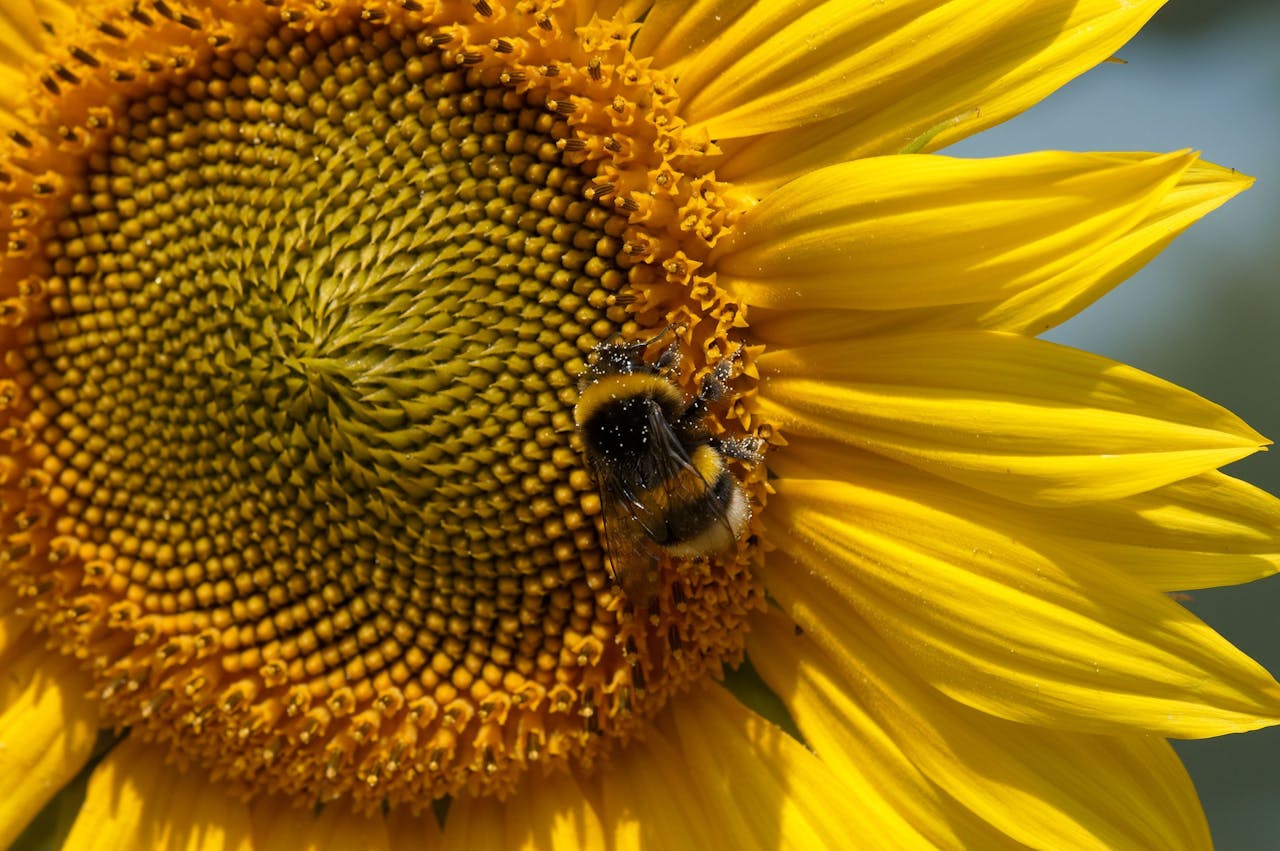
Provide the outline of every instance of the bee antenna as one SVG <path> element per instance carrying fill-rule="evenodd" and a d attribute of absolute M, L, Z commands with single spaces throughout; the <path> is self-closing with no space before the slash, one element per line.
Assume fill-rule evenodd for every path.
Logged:
<path fill-rule="evenodd" d="M 649 339 L 643 342 L 643 346 L 646 348 L 660 341 L 669 334 L 683 332 L 686 328 L 685 324 L 675 323 L 669 323 L 661 329 Z"/>

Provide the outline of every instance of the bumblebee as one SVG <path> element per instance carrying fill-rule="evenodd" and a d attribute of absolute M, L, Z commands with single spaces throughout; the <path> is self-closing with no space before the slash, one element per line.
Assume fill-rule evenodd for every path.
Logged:
<path fill-rule="evenodd" d="M 645 350 L 664 336 L 666 331 L 649 340 L 597 345 L 580 380 L 575 415 L 588 467 L 600 489 L 605 547 L 611 573 L 632 604 L 646 604 L 652 599 L 661 553 L 685 559 L 721 552 L 742 536 L 750 516 L 748 499 L 724 460 L 728 457 L 752 463 L 760 460 L 760 440 L 711 437 L 704 422 L 710 406 L 723 397 L 738 351 L 721 361 L 704 377 L 694 398 L 688 401 L 670 377 L 681 359 L 678 341 L 665 348 L 652 365 L 644 359 Z"/>

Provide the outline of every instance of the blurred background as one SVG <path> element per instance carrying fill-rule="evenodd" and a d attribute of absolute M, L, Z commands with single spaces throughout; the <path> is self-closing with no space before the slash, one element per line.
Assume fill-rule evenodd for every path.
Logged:
<path fill-rule="evenodd" d="M 1196 225 L 1130 281 L 1047 337 L 1125 362 L 1185 386 L 1233 410 L 1263 434 L 1280 442 L 1280 175 L 1280 4 L 1272 0 L 1173 0 L 1118 56 L 1128 64 L 1102 64 L 1024 115 L 946 151 L 963 156 L 993 156 L 1040 149 L 1165 151 L 1183 148 L 1201 149 L 1206 159 L 1258 178 L 1254 187 Z M 1280 727 L 1262 731 L 1176 745 L 1202 797 L 1219 851 L 1280 848 Z M 1280 576 L 1236 588 L 1195 592 L 1185 605 L 1275 674 L 1280 674 L 1280 580 Z M 1280 495 L 1280 446 L 1232 466 L 1230 472 Z"/>

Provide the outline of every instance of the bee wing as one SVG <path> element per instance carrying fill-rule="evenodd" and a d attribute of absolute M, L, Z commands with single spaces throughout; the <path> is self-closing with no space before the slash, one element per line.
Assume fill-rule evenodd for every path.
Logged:
<path fill-rule="evenodd" d="M 647 607 L 654 596 L 657 582 L 660 552 L 647 528 L 642 524 L 642 515 L 652 522 L 650 513 L 620 476 L 603 464 L 598 464 L 593 471 L 601 492 L 602 520 L 606 565 L 614 582 L 619 585 L 631 603 L 640 608 Z"/>
<path fill-rule="evenodd" d="M 636 455 L 641 460 L 628 468 L 604 461 L 593 462 L 593 473 L 601 492 L 604 543 L 611 574 L 634 605 L 648 605 L 654 594 L 662 547 L 674 543 L 671 525 L 672 512 L 693 509 L 709 513 L 711 521 L 719 524 L 732 535 L 732 526 L 722 505 L 711 496 L 711 485 L 693 464 L 688 451 L 656 402 L 651 401 L 646 410 L 645 448 Z"/>
<path fill-rule="evenodd" d="M 648 410 L 648 433 L 651 446 L 651 456 L 657 466 L 657 479 L 662 483 L 666 505 L 697 505 L 709 511 L 714 521 L 722 526 L 731 538 L 736 537 L 724 507 L 711 494 L 712 486 L 694 465 L 687 450 L 655 403 Z M 661 535 L 654 539 L 664 543 L 669 537 L 664 520 L 658 530 Z"/>
<path fill-rule="evenodd" d="M 627 467 L 601 460 L 593 464 L 593 471 L 601 494 L 604 541 L 611 576 L 635 606 L 646 607 L 655 595 L 662 544 L 669 540 L 668 505 L 683 504 L 680 492 L 673 491 L 673 477 L 690 481 L 681 475 L 686 469 L 696 473 L 689 461 L 688 454 L 671 428 L 658 404 L 651 400 L 646 407 L 645 445 L 636 456 L 641 460 Z M 701 492 L 695 487 L 689 487 L 687 497 L 695 497 Z"/>

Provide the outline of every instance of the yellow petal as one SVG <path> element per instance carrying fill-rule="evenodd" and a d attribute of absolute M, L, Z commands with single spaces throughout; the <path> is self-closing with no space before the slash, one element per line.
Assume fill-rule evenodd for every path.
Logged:
<path fill-rule="evenodd" d="M 868 799 L 851 793 L 835 772 L 794 739 L 741 704 L 722 688 L 709 688 L 682 698 L 673 714 L 680 752 L 689 768 L 706 813 L 720 816 L 712 820 L 718 847 L 741 849 L 812 848 L 845 848 L 854 834 L 863 848 L 873 845 L 896 848 L 926 845 L 923 837 L 874 790 Z"/>
<path fill-rule="evenodd" d="M 405 806 L 391 808 L 387 816 L 387 826 L 390 843 L 390 851 L 436 851 L 441 848 L 442 842 L 441 830 L 434 814 L 430 807 L 418 815 L 412 815 Z"/>
<path fill-rule="evenodd" d="M 990 4 L 977 0 L 940 3 L 935 0 L 905 0 L 894 4 L 850 3 L 845 0 L 806 0 L 788 3 L 754 3 L 735 18 L 716 28 L 716 37 L 678 68 L 679 90 L 684 100 L 682 116 L 693 125 L 703 124 L 711 138 L 730 139 L 814 123 L 849 111 L 875 86 L 872 82 L 906 77 L 933 53 L 951 51 L 957 41 L 972 37 L 978 21 L 990 21 Z"/>
<path fill-rule="evenodd" d="M 85 801 L 64 845 L 65 851 L 112 851 L 123 848 L 155 848 L 163 825 L 163 810 L 167 808 L 169 786 L 159 749 L 130 737 L 117 745 L 94 770 L 88 785 Z M 158 814 L 161 820 L 152 821 Z"/>
<path fill-rule="evenodd" d="M 90 682 L 69 659 L 49 653 L 36 641 L 12 641 L 0 645 L 0 669 L 4 698 L 0 705 L 0 837 L 0 848 L 6 848 L 44 807 L 80 770 L 91 756 L 98 730 L 97 706 L 85 697 Z"/>
<path fill-rule="evenodd" d="M 680 75 L 684 66 L 696 60 L 698 52 L 722 35 L 731 23 L 736 21 L 745 13 L 757 11 L 761 5 L 755 0 L 655 0 L 635 38 L 633 52 L 638 56 L 649 57 L 654 65 L 673 75 Z"/>
<path fill-rule="evenodd" d="M 703 809 L 693 785 L 693 778 L 684 758 L 657 729 L 650 729 L 642 741 L 630 743 L 615 755 L 601 773 L 603 792 L 602 820 L 615 851 L 640 851 L 644 849 L 660 848 L 675 851 L 702 851 L 720 846 L 709 827 L 708 813 Z"/>
<path fill-rule="evenodd" d="M 833 470 L 847 469 L 851 481 L 859 486 L 895 492 L 961 517 L 996 517 L 1018 540 L 1041 551 L 1056 553 L 1066 560 L 1082 553 L 1163 592 L 1235 585 L 1269 576 L 1280 570 L 1280 498 L 1219 472 L 1211 472 L 1122 499 L 1068 506 L 1026 506 L 963 487 L 892 460 L 827 441 L 805 439 L 770 457 L 770 469 L 783 478 L 828 479 Z"/>
<path fill-rule="evenodd" d="M 248 806 L 199 772 L 183 772 L 164 764 L 162 748 L 131 737 L 118 744 L 93 771 L 84 804 L 63 849 L 67 851 L 115 851 L 126 848 L 159 849 L 166 851 L 249 851 L 276 847 L 254 842 Z"/>
<path fill-rule="evenodd" d="M 445 820 L 441 851 L 470 851 L 474 849 L 506 849 L 506 833 L 504 821 L 504 809 L 502 803 L 491 797 L 477 798 L 462 796 L 452 802 Z"/>
<path fill-rule="evenodd" d="M 506 832 L 503 848 L 531 851 L 578 851 L 582 849 L 602 849 L 606 847 L 604 829 L 587 793 L 572 775 L 561 772 L 548 777 L 528 778 L 515 795 L 504 804 Z"/>
<path fill-rule="evenodd" d="M 1112 565 L 1152 587 L 1164 591 L 1187 590 L 1235 585 L 1274 575 L 1280 567 L 1280 500 L 1267 492 L 1218 472 L 1212 472 L 1121 500 L 1074 506 L 1031 517 L 1029 509 L 1010 512 L 1018 522 L 1037 526 L 1040 534 L 1065 546 Z"/>
<path fill-rule="evenodd" d="M 20 610 L 16 590 L 4 585 L 0 590 L 0 672 L 12 671 L 19 666 L 26 667 L 36 664 L 23 659 L 38 651 L 42 641 L 39 637 L 33 637 L 31 617 Z M 27 689 L 27 680 L 12 675 L 0 676 L 0 710 L 4 709 L 14 700 L 24 696 Z"/>
<path fill-rule="evenodd" d="M 7 0 L 0 8 L 0 66 L 21 67 L 29 53 L 40 40 L 40 23 L 35 10 L 27 0 Z"/>
<path fill-rule="evenodd" d="M 1052 730 L 1004 721 L 955 703 L 909 675 L 875 632 L 855 616 L 821 624 L 817 631 L 798 636 L 787 619 L 775 613 L 756 619 L 747 650 L 763 677 L 783 698 L 802 732 L 824 761 L 865 761 L 875 756 L 863 746 L 869 730 L 891 740 L 938 788 L 1017 842 L 1031 847 L 1121 849 L 1211 848 L 1211 840 L 1193 785 L 1167 743 L 1153 736 L 1101 736 Z M 991 847 L 967 840 L 963 847 Z"/>
<path fill-rule="evenodd" d="M 922 835 L 921 839 L 930 847 L 957 848 L 994 848 L 1007 841 L 1004 836 L 933 783 L 873 714 L 873 707 L 860 705 L 853 696 L 833 688 L 828 699 L 815 697 L 815 673 L 799 657 L 793 640 L 798 630 L 776 611 L 754 618 L 747 645 L 750 659 L 771 690 L 781 698 L 810 747 L 840 779 L 854 802 L 881 802 L 881 807 L 896 813 Z M 789 634 L 781 640 L 773 641 L 775 624 Z M 812 646 L 810 641 L 801 646 L 806 652 Z"/>
<path fill-rule="evenodd" d="M 1194 738 L 1259 728 L 1280 720 L 1280 687 L 1266 671 L 1165 595 L 1080 553 L 1070 560 L 1041 553 L 1021 540 L 1018 527 L 1006 526 L 998 513 L 953 514 L 935 507 L 908 487 L 897 492 L 892 481 L 852 482 L 779 476 L 767 516 L 769 540 L 780 549 L 766 561 L 764 576 L 769 592 L 803 629 L 818 631 L 857 613 L 881 634 L 912 670 L 957 701 L 1012 721 L 1097 733 L 1153 732 L 1164 736 Z"/>
<path fill-rule="evenodd" d="M 170 801 L 164 812 L 148 817 L 163 823 L 160 840 L 153 848 L 169 851 L 254 851 L 265 846 L 255 844 L 249 804 L 232 796 L 223 784 L 212 780 L 200 770 L 179 773 L 169 767 L 166 782 L 173 786 Z"/>
<path fill-rule="evenodd" d="M 1163 0 L 1044 0 L 1035 3 L 995 4 L 974 0 L 970 2 L 928 3 L 931 12 L 916 20 L 896 15 L 914 10 L 916 4 L 856 4 L 860 18 L 877 17 L 888 28 L 867 27 L 859 38 L 810 31 L 827 23 L 815 14 L 799 16 L 787 31 L 814 42 L 831 76 L 806 66 L 807 47 L 787 56 L 784 44 L 771 38 L 742 44 L 743 24 L 727 29 L 714 44 L 681 67 L 679 86 L 682 95 L 695 98 L 686 116 L 704 122 L 718 139 L 784 127 L 767 135 L 720 143 L 728 155 L 717 174 L 758 196 L 814 168 L 855 159 L 895 153 L 926 141 L 925 149 L 934 150 L 1002 122 L 1032 106 L 1070 80 L 1114 54 L 1162 4 Z M 759 66 L 752 95 L 734 95 L 737 67 Z M 758 4 L 772 12 L 792 13 L 793 4 Z M 714 104 L 701 88 L 702 80 L 716 80 Z M 823 7 L 848 17 L 848 5 L 834 0 Z M 927 39 L 915 34 L 938 25 Z"/>
<path fill-rule="evenodd" d="M 746 214 L 711 256 L 720 281 L 734 296 L 756 306 L 885 310 L 992 301 L 1026 290 L 1072 268 L 1131 229 L 1162 201 L 1196 157 L 1190 153 L 1141 156 L 1049 152 L 982 160 L 967 160 L 936 156 L 900 156 L 855 161 L 812 172 L 775 191 Z"/>
<path fill-rule="evenodd" d="M 1191 224 L 1249 186 L 1252 179 L 1228 169 L 1198 160 L 1181 175 L 1176 186 L 1159 199 L 1158 205 L 1123 235 L 1097 246 L 1096 250 L 1079 255 L 1076 263 L 1051 278 L 1002 300 L 895 310 L 815 309 L 797 306 L 776 310 L 756 308 L 751 314 L 752 335 L 765 344 L 787 346 L 878 334 L 978 328 L 1037 334 L 1072 317 L 1135 272 Z M 1116 157 L 1146 157 L 1138 154 L 1112 154 Z"/>
<path fill-rule="evenodd" d="M 861 118 L 917 96 L 932 76 L 946 79 L 950 105 L 967 96 L 970 111 L 1008 94 L 1008 83 L 984 90 L 978 83 L 1034 59 L 1069 26 L 1070 6 L 1042 3 L 1035 9 L 993 5 L 985 0 L 911 0 L 890 4 L 851 4 L 844 0 L 751 4 L 735 18 L 717 23 L 715 37 L 677 68 L 684 117 L 692 124 L 704 124 L 711 138 L 728 139 L 809 125 L 853 111 Z M 1113 4 L 1097 4 L 1075 19 L 1076 28 L 1089 21 L 1088 39 L 1077 38 L 1073 54 L 1057 53 L 1065 67 L 1048 80 L 1040 63 L 1035 83 L 1023 77 L 1021 99 L 1038 99 L 1107 56 L 1096 49 L 1101 38 L 1115 39 L 1116 32 L 1098 32 L 1097 19 L 1109 17 L 1126 40 L 1159 4 L 1115 17 Z M 974 56 L 974 46 L 999 38 L 1003 51 Z M 1095 49 L 1084 56 L 1080 48 L 1087 44 Z"/>
<path fill-rule="evenodd" d="M 828 438 L 886 455 L 948 478 L 1017 501 L 1054 504 L 1121 498 L 1211 470 L 1255 452 L 1267 442 L 1230 412 L 1172 384 L 1107 359 L 1043 341 L 996 332 L 945 332 L 770 350 L 760 357 L 760 412 L 787 433 Z"/>
<path fill-rule="evenodd" d="M 321 806 L 319 812 L 298 806 L 276 796 L 255 798 L 251 806 L 255 851 L 346 851 L 353 848 L 362 851 L 391 851 L 387 821 L 380 813 L 370 816 L 355 813 L 339 801 Z"/>
<path fill-rule="evenodd" d="M 1186 228 L 1251 185 L 1254 179 L 1235 171 L 1198 160 L 1180 178 L 1177 186 L 1161 198 L 1157 206 L 1125 235 L 1080 258 L 1074 265 L 1050 279 L 989 307 L 967 307 L 958 310 L 946 320 L 952 326 L 975 326 L 1037 335 L 1074 316 L 1133 274 L 1159 253 Z"/>

